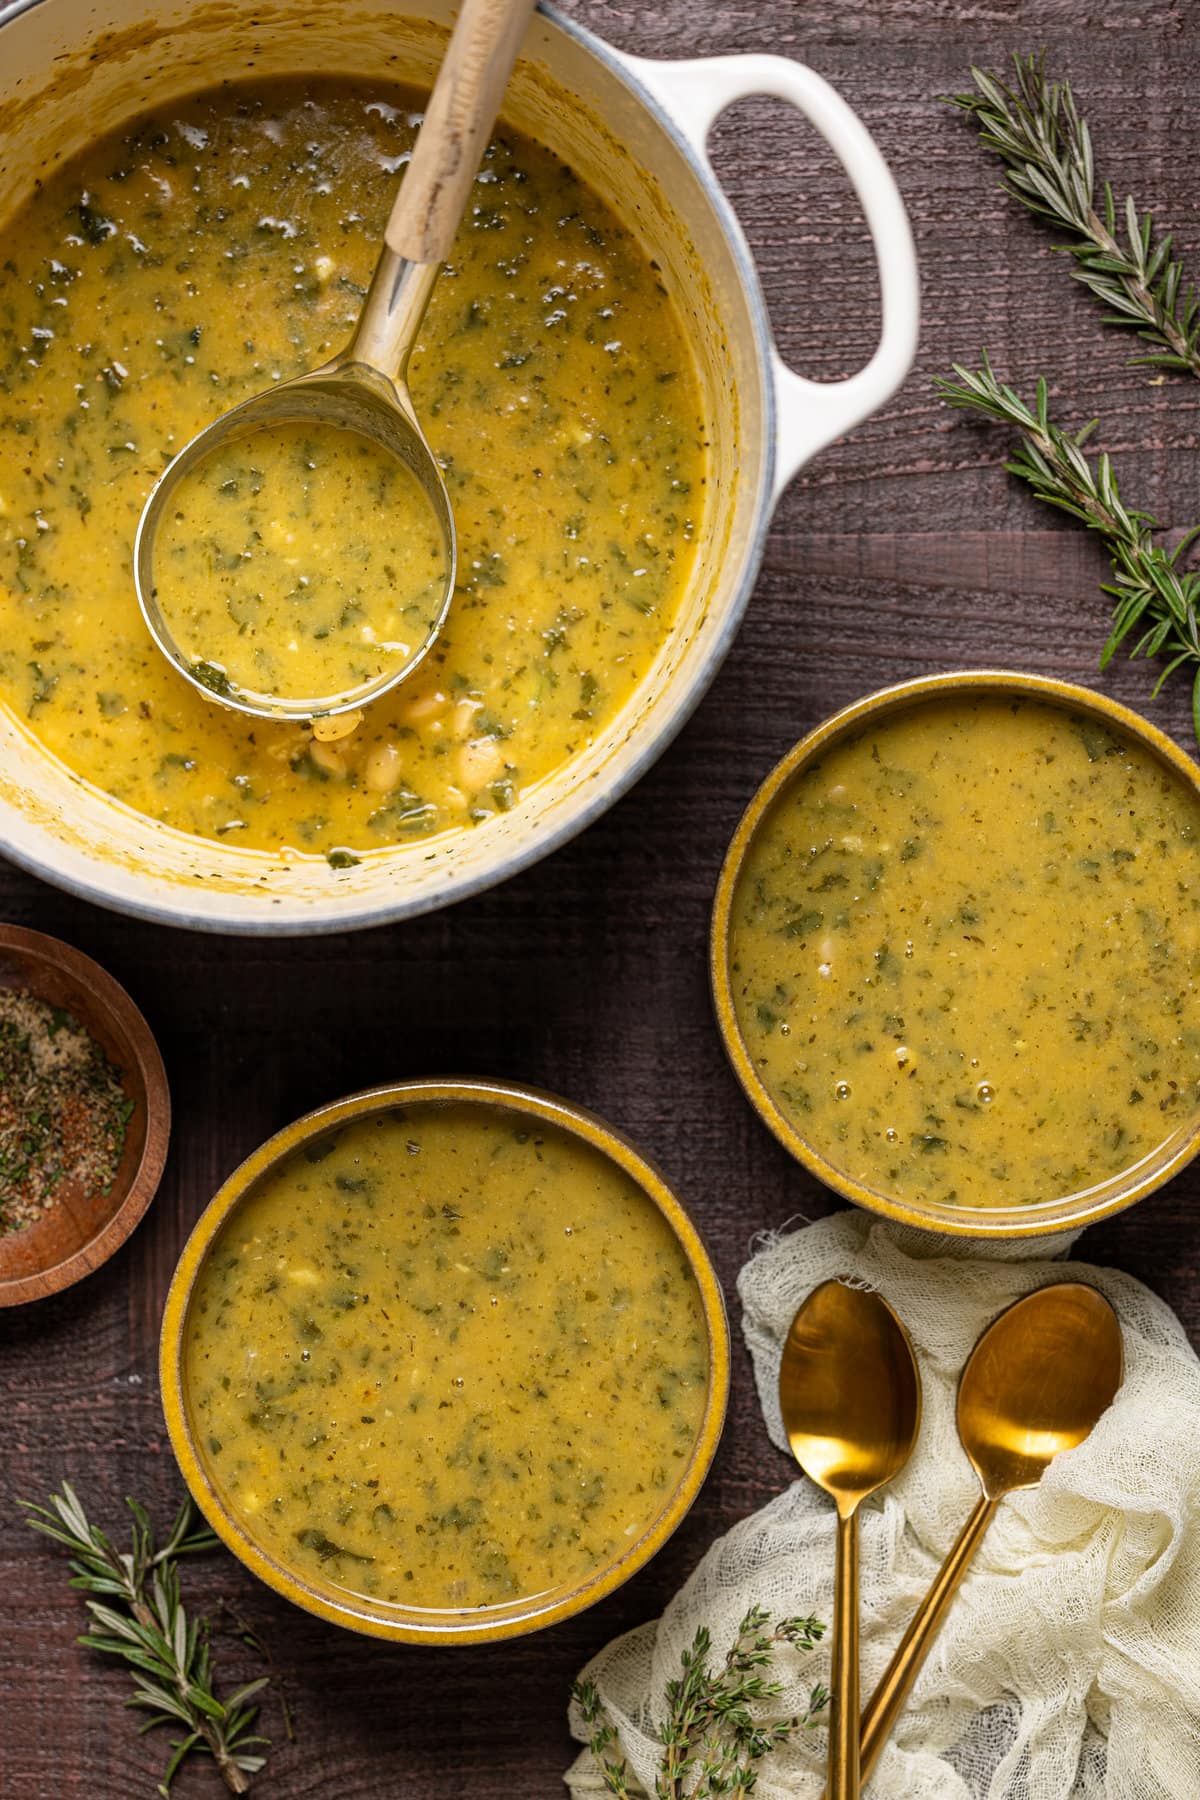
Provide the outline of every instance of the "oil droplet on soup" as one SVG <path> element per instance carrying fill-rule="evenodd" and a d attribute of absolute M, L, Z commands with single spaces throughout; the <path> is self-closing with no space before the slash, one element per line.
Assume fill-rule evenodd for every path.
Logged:
<path fill-rule="evenodd" d="M 555 1129 L 464 1103 L 381 1115 L 319 1140 L 263 1181 L 222 1230 L 198 1277 L 185 1329 L 184 1374 L 190 1425 L 211 1477 L 237 1521 L 271 1556 L 302 1573 L 356 1593 L 421 1608 L 500 1605 L 581 1580 L 638 1540 L 664 1507 L 690 1459 L 706 1404 L 710 1352 L 699 1292 L 681 1248 L 659 1211 L 614 1164 Z"/>
<path fill-rule="evenodd" d="M 1162 761 L 1093 719 L 1048 705 L 985 700 L 920 702 L 831 751 L 787 785 L 757 829 L 735 889 L 729 935 L 737 1025 L 750 1058 L 781 1113 L 830 1166 L 874 1191 L 907 1200 L 992 1208 L 1053 1201 L 1125 1173 L 1153 1153 L 1200 1109 L 1200 801 Z"/>
<path fill-rule="evenodd" d="M 292 701 L 330 702 L 402 668 L 426 640 L 438 617 L 445 589 L 446 558 L 436 515 L 415 475 L 383 446 L 353 431 L 315 420 L 263 427 L 219 446 L 182 477 L 155 535 L 154 592 L 175 644 L 210 684 L 216 677 L 237 690 Z"/>
<path fill-rule="evenodd" d="M 419 124 L 421 96 L 399 87 L 316 79 L 231 86 L 179 102 L 95 144 L 50 177 L 6 225 L 0 286 L 0 699 L 48 750 L 90 783 L 170 828 L 255 849 L 303 853 L 383 849 L 450 828 L 485 829 L 610 729 L 669 642 L 705 515 L 706 430 L 690 347 L 658 268 L 604 201 L 546 149 L 505 126 L 489 146 L 409 366 L 413 403 L 445 475 L 459 535 L 459 576 L 449 616 L 428 659 L 343 742 L 316 741 L 304 727 L 240 717 L 206 699 L 157 651 L 136 605 L 131 546 L 151 484 L 196 432 L 234 405 L 341 352 L 358 320 L 394 190 Z"/>

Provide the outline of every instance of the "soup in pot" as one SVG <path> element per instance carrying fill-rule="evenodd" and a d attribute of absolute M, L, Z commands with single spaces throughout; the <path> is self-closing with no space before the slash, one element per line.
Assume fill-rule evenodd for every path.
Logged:
<path fill-rule="evenodd" d="M 222 88 L 147 116 L 58 169 L 7 225 L 0 273 L 0 698 L 52 754 L 99 789 L 179 831 L 275 852 L 343 855 L 493 820 L 584 749 L 629 700 L 671 634 L 703 521 L 707 454 L 698 385 L 685 333 L 653 261 L 607 205 L 546 149 L 505 127 L 490 145 L 410 367 L 413 400 L 446 476 L 460 536 L 459 582 L 440 642 L 412 679 L 372 708 L 352 735 L 332 743 L 306 727 L 247 720 L 197 694 L 153 646 L 135 601 L 131 547 L 146 493 L 171 456 L 218 414 L 276 381 L 316 366 L 344 347 L 359 312 L 398 175 L 410 154 L 422 101 L 403 89 L 314 79 Z M 371 549 L 370 508 L 345 513 L 343 579 Z M 238 523 L 271 536 L 271 525 L 244 502 Z"/>

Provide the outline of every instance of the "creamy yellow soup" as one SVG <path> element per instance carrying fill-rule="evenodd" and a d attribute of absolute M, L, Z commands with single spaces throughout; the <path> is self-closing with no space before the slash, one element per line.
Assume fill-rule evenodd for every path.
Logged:
<path fill-rule="evenodd" d="M 600 198 L 545 149 L 506 128 L 489 147 L 449 263 L 441 274 L 409 373 L 415 405 L 444 469 L 460 536 L 459 580 L 448 622 L 432 658 L 342 743 L 236 716 L 194 690 L 153 645 L 136 604 L 130 555 L 139 515 L 152 481 L 198 429 L 237 402 L 342 350 L 357 318 L 422 102 L 404 89 L 318 80 L 225 88 L 173 106 L 96 145 L 52 176 L 6 226 L 0 276 L 0 700 L 73 770 L 134 808 L 185 832 L 294 853 L 381 848 L 435 831 L 486 824 L 589 745 L 629 700 L 673 630 L 705 509 L 706 453 L 699 395 L 688 342 L 653 261 Z"/>
<path fill-rule="evenodd" d="M 355 432 L 317 421 L 271 425 L 221 444 L 188 471 L 172 494 L 153 541 L 153 591 L 171 639 L 198 676 L 213 691 L 320 705 L 337 701 L 403 669 L 424 645 L 437 623 L 445 592 L 448 560 L 437 518 L 413 472 L 387 447 Z"/>
<path fill-rule="evenodd" d="M 931 701 L 883 718 L 799 773 L 773 804 L 753 839 L 733 896 L 729 952 L 737 1023 L 749 1056 L 781 1112 L 832 1167 L 889 1196 L 968 1207 L 999 1207 L 1056 1200 L 1124 1173 L 1155 1151 L 1200 1108 L 1200 805 L 1186 784 L 1142 747 L 1088 718 L 1050 705 L 984 699 Z"/>
<path fill-rule="evenodd" d="M 281 1563 L 352 1592 L 415 1607 L 452 1608 L 498 1605 L 578 1582 L 635 1542 L 663 1509 L 690 1459 L 705 1409 L 710 1355 L 700 1293 L 678 1241 L 655 1206 L 615 1164 L 561 1132 L 519 1115 L 465 1103 L 382 1114 L 319 1140 L 263 1182 L 226 1224 L 199 1276 L 187 1317 L 183 1355 L 187 1407 L 198 1446 L 219 1491 L 241 1526 Z"/>

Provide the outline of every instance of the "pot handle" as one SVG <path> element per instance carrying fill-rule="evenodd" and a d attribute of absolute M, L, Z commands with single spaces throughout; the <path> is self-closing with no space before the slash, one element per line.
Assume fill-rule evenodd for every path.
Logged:
<path fill-rule="evenodd" d="M 829 383 L 811 381 L 789 369 L 772 344 L 771 357 L 777 416 L 775 498 L 814 455 L 883 405 L 903 382 L 916 352 L 919 321 L 919 287 L 916 254 L 905 208 L 889 168 L 865 126 L 838 93 L 820 75 L 796 61 L 771 55 L 747 54 L 673 62 L 622 56 L 633 77 L 663 106 L 676 128 L 711 170 L 706 148 L 709 132 L 721 112 L 740 99 L 756 95 L 776 97 L 793 105 L 820 133 L 837 156 L 860 201 L 873 241 L 881 289 L 882 327 L 879 343 L 869 362 L 851 378 Z"/>

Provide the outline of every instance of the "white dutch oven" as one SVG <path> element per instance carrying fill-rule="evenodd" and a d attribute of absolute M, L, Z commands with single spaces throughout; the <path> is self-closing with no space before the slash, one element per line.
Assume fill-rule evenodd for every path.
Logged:
<path fill-rule="evenodd" d="M 729 647 L 753 586 L 774 504 L 785 485 L 813 455 L 885 402 L 905 376 L 915 350 L 918 314 L 916 259 L 904 209 L 889 171 L 863 125 L 821 77 L 792 61 L 754 54 L 666 64 L 626 56 L 545 8 L 533 20 L 505 114 L 564 157 L 621 212 L 655 255 L 692 336 L 708 418 L 713 460 L 709 519 L 682 619 L 640 692 L 587 751 L 492 824 L 365 855 L 359 867 L 334 873 L 322 859 L 287 859 L 188 838 L 105 798 L 50 759 L 12 718 L 0 710 L 0 845 L 16 862 L 80 895 L 137 916 L 199 928 L 238 932 L 325 932 L 401 919 L 476 892 L 541 858 L 609 806 L 657 757 L 700 699 Z M 419 18 L 378 0 L 100 0 L 18 0 L 0 8 L 0 218 L 6 217 L 53 164 L 135 113 L 228 77 L 320 72 L 431 81 L 453 8 L 446 0 L 424 0 Z M 868 366 L 847 381 L 816 385 L 785 367 L 776 352 L 749 249 L 706 157 L 706 138 L 722 109 L 753 93 L 773 95 L 795 106 L 832 145 L 859 197 L 874 241 L 882 293 L 882 339 Z"/>

